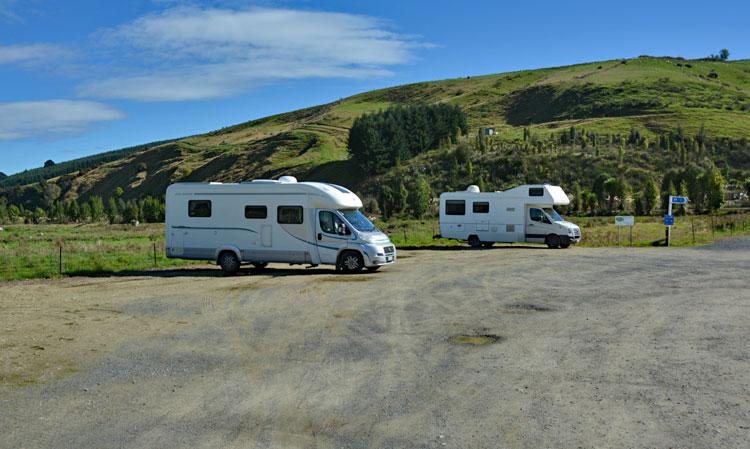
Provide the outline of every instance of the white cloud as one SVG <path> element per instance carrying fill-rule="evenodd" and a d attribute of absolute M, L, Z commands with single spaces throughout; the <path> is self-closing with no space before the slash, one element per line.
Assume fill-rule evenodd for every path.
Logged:
<path fill-rule="evenodd" d="M 255 84 L 274 80 L 320 77 L 358 78 L 389 75 L 388 67 L 412 61 L 414 49 L 425 45 L 412 38 L 387 31 L 379 20 L 371 17 L 339 13 L 260 8 L 246 10 L 175 8 L 159 14 L 146 16 L 113 30 L 104 30 L 100 36 L 103 41 L 110 43 L 144 69 L 86 83 L 79 91 L 80 95 L 109 98 L 125 98 L 148 101 L 169 101 L 203 99 L 230 95 L 243 91 Z"/>
<path fill-rule="evenodd" d="M 82 132 L 92 123 L 116 120 L 124 118 L 124 114 L 116 109 L 101 103 L 85 101 L 57 100 L 39 101 L 0 103 L 0 140 L 14 140 L 26 138 L 32 138 L 51 137 Z"/>
<path fill-rule="evenodd" d="M 46 63 L 59 59 L 68 55 L 69 51 L 59 46 L 51 44 L 4 45 L 0 44 L 0 65 L 7 64 L 19 64 L 34 65 Z"/>

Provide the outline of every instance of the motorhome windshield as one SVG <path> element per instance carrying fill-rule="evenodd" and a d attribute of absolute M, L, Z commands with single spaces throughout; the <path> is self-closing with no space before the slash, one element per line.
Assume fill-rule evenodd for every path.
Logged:
<path fill-rule="evenodd" d="M 551 221 L 564 221 L 563 217 L 556 211 L 552 208 L 543 208 L 544 212 L 553 220 Z"/>
<path fill-rule="evenodd" d="M 376 230 L 376 228 L 367 218 L 367 217 L 358 210 L 354 209 L 348 209 L 344 210 L 338 210 L 354 228 L 359 231 L 364 232 L 371 232 Z"/>

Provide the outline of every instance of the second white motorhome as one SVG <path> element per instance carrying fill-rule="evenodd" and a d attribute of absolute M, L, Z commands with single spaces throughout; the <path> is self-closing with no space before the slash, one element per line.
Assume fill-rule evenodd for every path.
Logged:
<path fill-rule="evenodd" d="M 377 229 L 359 210 L 363 206 L 360 198 L 346 188 L 332 184 L 312 182 L 299 182 L 293 177 L 284 176 L 277 180 L 258 180 L 239 184 L 207 183 L 179 183 L 168 186 L 166 197 L 166 257 L 216 261 L 226 273 L 235 273 L 243 262 L 263 267 L 270 262 L 317 265 L 322 264 L 335 265 L 339 271 L 354 272 L 364 269 L 375 270 L 396 261 L 396 250 L 388 237 Z"/>
<path fill-rule="evenodd" d="M 581 232 L 578 226 L 565 220 L 555 211 L 554 206 L 569 204 L 569 199 L 560 186 L 546 185 L 525 185 L 500 192 L 481 192 L 477 186 L 470 186 L 466 191 L 456 192 L 447 192 L 440 195 L 440 233 L 442 237 L 467 241 L 472 247 L 490 246 L 495 242 L 513 243 L 518 242 L 544 243 L 553 248 L 566 248 L 581 240 Z"/>

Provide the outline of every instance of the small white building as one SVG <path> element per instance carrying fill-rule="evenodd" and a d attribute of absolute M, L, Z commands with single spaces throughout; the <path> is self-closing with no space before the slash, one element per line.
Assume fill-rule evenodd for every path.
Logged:
<path fill-rule="evenodd" d="M 440 195 L 440 232 L 442 237 L 467 241 L 472 247 L 490 246 L 495 242 L 513 243 L 518 242 L 544 243 L 551 247 L 567 248 L 581 239 L 580 227 L 565 220 L 555 211 L 554 206 L 569 204 L 569 199 L 560 186 L 544 185 L 526 185 L 500 192 L 481 192 L 477 186 L 472 185 L 465 191 L 444 193 Z"/>

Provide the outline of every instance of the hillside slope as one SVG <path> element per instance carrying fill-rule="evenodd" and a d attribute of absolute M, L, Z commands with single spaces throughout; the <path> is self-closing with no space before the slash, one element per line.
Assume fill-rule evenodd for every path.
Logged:
<path fill-rule="evenodd" d="M 123 154 L 119 159 L 50 179 L 62 188 L 61 199 L 88 198 L 94 195 L 109 197 L 116 187 L 123 187 L 126 199 L 149 195 L 160 196 L 170 183 L 178 181 L 238 181 L 290 174 L 306 180 L 329 180 L 367 191 L 374 191 L 376 182 L 363 174 L 349 161 L 346 147 L 348 130 L 356 116 L 398 104 L 446 102 L 459 105 L 467 115 L 471 130 L 467 139 L 473 139 L 478 127 L 495 127 L 504 141 L 519 141 L 526 132 L 547 137 L 575 126 L 597 134 L 626 136 L 634 127 L 645 137 L 678 130 L 694 136 L 702 126 L 714 138 L 745 139 L 750 133 L 750 61 L 688 61 L 677 58 L 641 58 L 607 61 L 569 66 L 412 84 L 368 92 L 327 104 L 269 117 Z M 0 194 L 29 205 L 38 200 L 29 188 L 13 187 L 12 175 L 3 182 L 7 189 Z M 405 164 L 415 169 L 436 157 L 429 153 Z M 562 158 L 560 163 L 580 165 L 580 161 Z M 431 175 L 448 177 L 446 170 Z M 485 162 L 493 157 L 483 155 Z M 643 170 L 656 170 L 653 165 Z M 504 151 L 500 145 L 495 151 Z"/>

